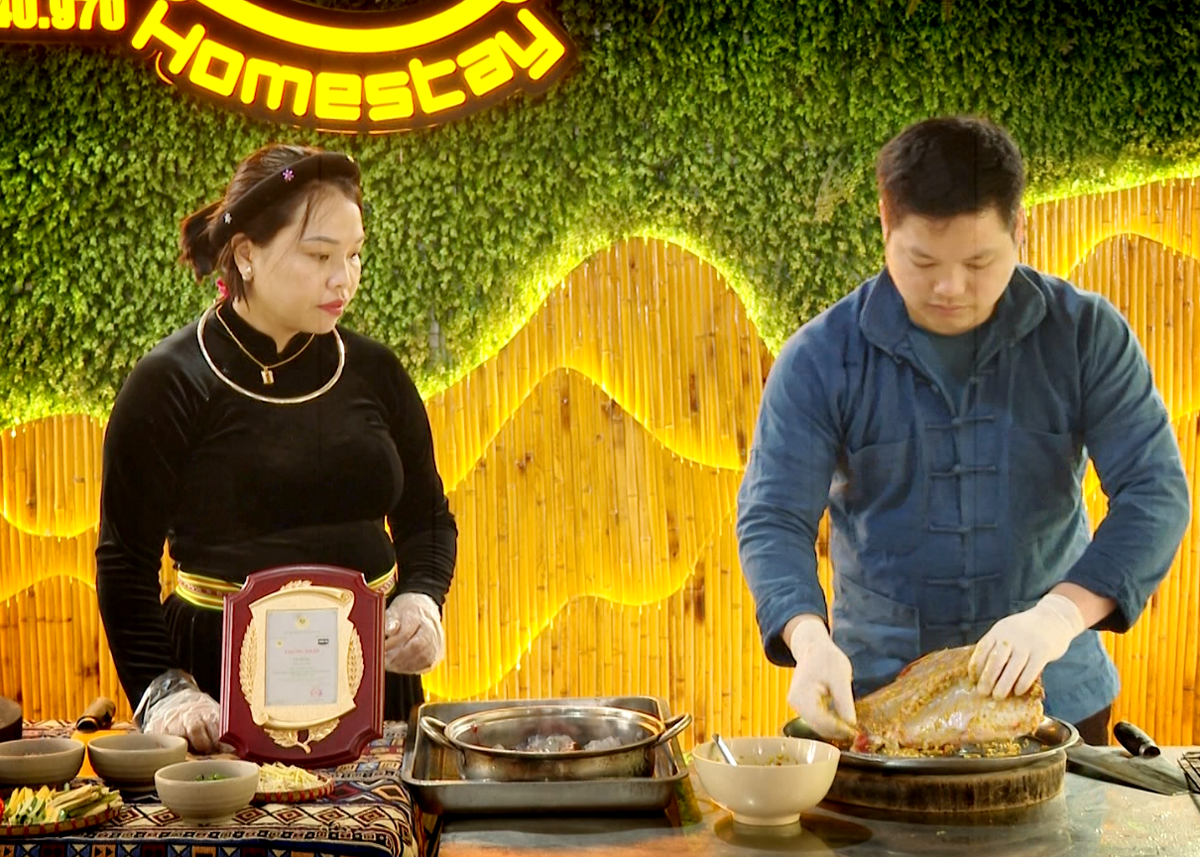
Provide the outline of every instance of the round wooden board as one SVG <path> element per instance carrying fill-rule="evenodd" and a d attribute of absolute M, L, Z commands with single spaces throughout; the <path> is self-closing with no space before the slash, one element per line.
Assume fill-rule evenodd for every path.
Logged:
<path fill-rule="evenodd" d="M 1066 767 L 1065 752 L 1054 757 L 1024 766 L 991 772 L 957 774 L 894 772 L 840 766 L 826 800 L 857 806 L 914 813 L 960 813 L 1016 809 L 1031 806 L 1053 798 L 1062 790 Z"/>

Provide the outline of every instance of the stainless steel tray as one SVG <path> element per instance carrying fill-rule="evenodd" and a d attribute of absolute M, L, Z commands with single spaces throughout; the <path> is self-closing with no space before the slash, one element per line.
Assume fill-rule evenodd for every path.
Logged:
<path fill-rule="evenodd" d="M 842 750 L 840 764 L 852 767 L 912 773 L 972 773 L 1005 770 L 1023 766 L 1052 757 L 1078 742 L 1079 736 L 1072 724 L 1047 716 L 1034 733 L 1017 739 L 1021 751 L 1015 756 L 982 756 L 977 748 L 966 747 L 954 754 L 937 756 L 897 756 L 861 753 Z M 821 740 L 803 720 L 797 718 L 784 725 L 783 733 L 788 736 Z"/>
<path fill-rule="evenodd" d="M 674 797 L 677 784 L 688 775 L 677 740 L 672 740 L 656 748 L 654 771 L 648 777 L 538 782 L 511 782 L 468 780 L 460 774 L 457 755 L 436 745 L 419 729 L 410 727 L 408 734 L 411 742 L 405 753 L 400 776 L 423 811 L 441 815 L 475 815 L 499 813 L 548 814 L 565 812 L 600 813 L 659 810 L 668 806 Z M 664 720 L 671 716 L 665 700 L 647 696 L 616 697 L 521 700 L 519 704 L 586 705 L 612 706 L 648 712 Z M 492 700 L 480 702 L 426 703 L 419 707 L 416 718 L 429 715 L 448 722 L 461 715 L 514 705 L 515 700 Z"/>

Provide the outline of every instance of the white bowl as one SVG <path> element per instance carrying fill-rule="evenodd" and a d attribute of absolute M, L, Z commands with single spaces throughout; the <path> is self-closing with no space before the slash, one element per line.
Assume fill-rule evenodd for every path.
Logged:
<path fill-rule="evenodd" d="M 101 736 L 88 741 L 88 755 L 94 772 L 107 783 L 118 788 L 152 788 L 155 784 L 155 773 L 164 766 L 185 761 L 187 753 L 187 739 L 178 736 L 135 733 Z"/>
<path fill-rule="evenodd" d="M 84 746 L 81 742 L 68 738 L 29 738 L 0 743 L 0 786 L 58 786 L 71 780 L 78 774 L 83 764 Z"/>
<path fill-rule="evenodd" d="M 158 769 L 154 776 L 157 793 L 162 803 L 185 820 L 200 823 L 216 823 L 230 818 L 238 811 L 249 804 L 257 791 L 259 770 L 256 764 L 239 760 L 212 759 L 180 762 Z"/>
<path fill-rule="evenodd" d="M 834 746 L 814 740 L 786 737 L 743 737 L 723 739 L 739 765 L 733 766 L 726 763 L 713 742 L 704 742 L 693 749 L 693 763 L 704 789 L 714 802 L 731 812 L 735 822 L 753 825 L 783 825 L 797 823 L 801 812 L 817 805 L 827 794 L 833 782 L 841 752 Z"/>

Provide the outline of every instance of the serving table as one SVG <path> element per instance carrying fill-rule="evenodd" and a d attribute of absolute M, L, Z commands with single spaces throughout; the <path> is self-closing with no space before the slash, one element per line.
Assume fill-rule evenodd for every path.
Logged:
<path fill-rule="evenodd" d="M 308 803 L 252 804 L 236 814 L 229 822 L 201 827 L 183 821 L 153 797 L 130 797 L 114 820 L 96 828 L 59 835 L 22 839 L 0 838 L 0 857 L 313 857 L 318 854 L 339 857 L 420 857 L 426 850 L 420 815 L 399 779 L 407 728 L 405 723 L 386 723 L 383 738 L 372 743 L 357 761 L 324 771 L 336 782 L 331 795 Z M 55 721 L 25 723 L 24 737 L 70 736 L 74 724 Z"/>
<path fill-rule="evenodd" d="M 328 771 L 337 783 L 331 796 L 310 803 L 253 805 L 242 811 L 227 826 L 191 827 L 149 798 L 130 801 L 115 821 L 98 828 L 54 837 L 0 840 L 0 857 L 369 857 L 555 857 L 583 852 L 608 857 L 751 857 L 755 852 L 856 857 L 965 855 L 969 857 L 1200 857 L 1200 796 L 1187 794 L 1169 797 L 1068 773 L 1062 794 L 1034 808 L 987 815 L 934 817 L 865 810 L 827 803 L 803 814 L 800 826 L 758 829 L 733 823 L 729 814 L 708 799 L 694 771 L 679 782 L 674 799 L 663 811 L 629 813 L 471 816 L 421 814 L 403 787 L 400 776 L 407 735 L 406 723 L 387 723 L 384 738 L 372 744 L 358 761 Z M 25 736 L 70 734 L 71 723 L 26 723 Z M 1189 747 L 1166 747 L 1163 755 L 1173 762 Z"/>
<path fill-rule="evenodd" d="M 609 857 L 748 857 L 755 852 L 856 857 L 897 857 L 901 855 L 972 857 L 1200 857 L 1200 796 L 1188 794 L 1169 797 L 1068 773 L 1062 794 L 1030 809 L 975 816 L 923 816 L 864 810 L 827 803 L 803 814 L 800 825 L 778 829 L 749 827 L 733 823 L 729 813 L 709 801 L 694 772 L 684 782 L 674 805 L 665 812 L 618 816 L 442 817 L 430 843 L 431 857 L 553 857 L 584 852 Z M 1188 747 L 1167 747 L 1162 753 L 1174 763 Z"/>

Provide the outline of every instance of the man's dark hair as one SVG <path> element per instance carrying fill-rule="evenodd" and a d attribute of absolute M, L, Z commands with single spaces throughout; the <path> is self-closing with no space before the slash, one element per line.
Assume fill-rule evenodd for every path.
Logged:
<path fill-rule="evenodd" d="M 1015 228 L 1025 182 L 1021 153 L 1015 141 L 1003 128 L 987 119 L 975 117 L 945 117 L 926 120 L 907 127 L 881 149 L 876 162 L 877 186 L 890 227 L 898 226 L 910 213 L 938 220 L 965 214 L 977 214 L 994 207 L 1010 231 Z"/>

